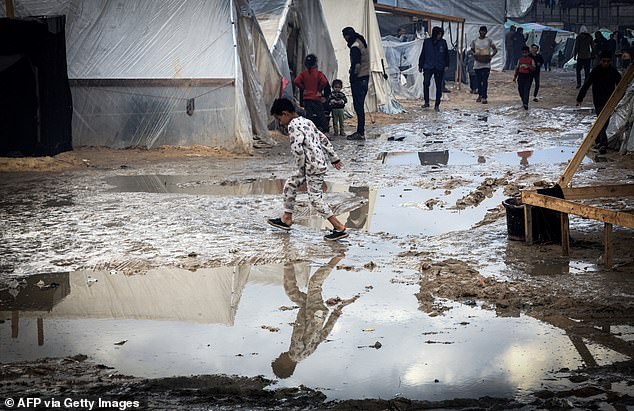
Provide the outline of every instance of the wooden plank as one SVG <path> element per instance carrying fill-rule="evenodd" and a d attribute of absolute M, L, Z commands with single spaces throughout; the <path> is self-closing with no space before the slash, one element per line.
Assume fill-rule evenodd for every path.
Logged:
<path fill-rule="evenodd" d="M 630 65 L 604 107 L 587 134 L 582 143 L 567 166 L 558 183 L 562 187 L 568 187 L 574 174 L 577 170 L 583 159 L 594 142 L 601 130 L 612 114 L 616 106 L 624 94 L 627 88 L 634 77 L 634 65 Z"/>
<path fill-rule="evenodd" d="M 524 203 L 524 210 L 525 232 L 525 240 L 527 244 L 532 245 L 533 243 L 533 237 L 532 232 L 533 234 L 532 223 L 532 206 Z"/>
<path fill-rule="evenodd" d="M 426 17 L 426 18 L 440 21 L 451 21 L 455 22 L 464 23 L 465 22 L 465 18 L 458 17 L 428 12 L 420 10 L 409 9 L 392 6 L 378 3 L 374 3 L 374 7 L 375 11 L 389 12 L 394 14 L 398 14 L 407 16 L 411 16 Z M 429 29 L 431 34 L 431 26 Z"/>
<path fill-rule="evenodd" d="M 115 78 L 105 79 L 69 79 L 70 86 L 99 87 L 188 87 L 221 87 L 234 85 L 235 81 L 232 79 L 215 79 L 211 78 L 207 79 L 187 78 L 132 78 Z"/>
<path fill-rule="evenodd" d="M 608 223 L 604 223 L 604 264 L 608 267 L 612 266 L 613 253 L 612 238 L 612 224 Z"/>
<path fill-rule="evenodd" d="M 5 0 L 6 17 L 13 18 L 15 17 L 15 11 L 14 7 L 13 0 Z"/>
<path fill-rule="evenodd" d="M 565 213 L 561 213 L 561 236 L 562 256 L 569 256 L 569 216 Z"/>
<path fill-rule="evenodd" d="M 580 187 L 572 187 L 562 188 L 565 199 L 569 200 L 588 199 L 606 197 L 625 197 L 634 196 L 634 184 L 621 184 L 617 185 L 590 186 Z"/>
<path fill-rule="evenodd" d="M 584 204 L 580 204 L 567 200 L 540 194 L 534 191 L 522 191 L 522 202 L 529 205 L 541 207 L 587 218 L 624 227 L 634 228 L 634 214 L 609 210 Z"/>

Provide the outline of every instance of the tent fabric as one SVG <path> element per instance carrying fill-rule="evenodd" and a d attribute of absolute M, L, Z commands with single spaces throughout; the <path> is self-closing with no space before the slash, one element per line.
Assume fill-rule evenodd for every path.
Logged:
<path fill-rule="evenodd" d="M 337 73 L 337 62 L 334 50 L 326 24 L 325 17 L 319 2 L 312 0 L 251 0 L 249 4 L 254 11 L 271 53 L 279 70 L 288 83 L 284 92 L 285 96 L 292 96 L 292 81 L 304 68 L 303 62 L 306 55 L 315 54 L 318 58 L 318 67 L 331 83 Z"/>
<path fill-rule="evenodd" d="M 338 78 L 342 80 L 346 94 L 351 97 L 348 68 L 350 68 L 349 49 L 342 35 L 342 29 L 349 26 L 365 37 L 368 43 L 370 58 L 370 78 L 367 96 L 365 102 L 366 111 L 378 111 L 390 114 L 400 113 L 404 110 L 394 98 L 390 83 L 385 77 L 386 73 L 384 67 L 386 63 L 385 52 L 383 48 L 377 19 L 372 0 L 320 0 L 325 15 L 329 33 L 333 44 L 338 65 Z M 352 99 L 348 98 L 347 110 L 352 111 Z"/>
<path fill-rule="evenodd" d="M 397 0 L 396 2 L 387 0 L 379 0 L 379 3 L 395 6 L 401 8 L 464 18 L 465 22 L 464 29 L 464 45 L 467 50 L 472 41 L 479 36 L 479 28 L 483 25 L 488 28 L 487 37 L 492 39 L 499 51 L 491 62 L 492 70 L 502 70 L 505 59 L 504 36 L 504 28 L 506 0 L 483 0 L 476 2 L 466 2 L 462 0 L 451 0 L 432 2 L 424 2 L 420 0 Z M 459 44 L 458 24 L 451 24 L 452 35 L 455 45 Z M 448 25 L 445 23 L 445 39 L 449 41 Z M 432 25 L 441 25 L 438 21 L 432 20 Z"/>
<path fill-rule="evenodd" d="M 412 99 L 423 99 L 423 74 L 418 71 L 418 60 L 422 51 L 424 39 L 418 38 L 409 42 L 391 41 L 392 36 L 386 36 L 383 41 L 383 45 L 386 53 L 387 71 L 392 89 L 397 98 Z M 430 82 L 430 96 L 435 96 L 435 82 Z"/>
<path fill-rule="evenodd" d="M 100 0 L 14 0 L 17 16 L 64 14 L 68 17 L 66 31 L 68 70 L 73 100 L 73 146 L 92 145 L 120 148 L 133 146 L 150 148 L 165 145 L 204 145 L 246 152 L 252 151 L 254 135 L 262 141 L 268 138 L 268 110 L 264 110 L 279 93 L 281 79 L 262 33 L 246 0 L 166 0 L 159 2 L 148 0 L 131 0 L 124 2 Z"/>
<path fill-rule="evenodd" d="M 610 118 L 610 121 L 606 131 L 608 138 L 608 143 L 610 147 L 618 150 L 622 154 L 630 153 L 634 151 L 634 84 L 631 84 Z"/>

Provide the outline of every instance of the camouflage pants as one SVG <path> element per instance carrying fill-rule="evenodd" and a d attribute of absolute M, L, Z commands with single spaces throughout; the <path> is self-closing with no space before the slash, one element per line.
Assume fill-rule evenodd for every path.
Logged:
<path fill-rule="evenodd" d="M 283 189 L 284 211 L 292 214 L 294 210 L 296 201 L 297 189 L 306 181 L 308 195 L 311 206 L 324 218 L 326 219 L 332 216 L 333 214 L 330 208 L 323 199 L 324 174 L 314 175 L 308 175 L 296 174 L 287 179 Z"/>

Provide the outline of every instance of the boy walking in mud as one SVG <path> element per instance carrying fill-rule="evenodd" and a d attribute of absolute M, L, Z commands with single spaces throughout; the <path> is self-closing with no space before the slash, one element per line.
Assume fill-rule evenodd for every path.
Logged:
<path fill-rule="evenodd" d="M 331 163 L 335 169 L 339 170 L 343 168 L 343 164 L 336 154 L 332 145 L 326 136 L 310 121 L 296 113 L 295 108 L 289 99 L 281 98 L 274 101 L 270 112 L 280 124 L 288 126 L 288 130 L 291 143 L 291 150 L 297 165 L 297 172 L 287 179 L 283 189 L 284 207 L 284 214 L 279 218 L 268 219 L 267 223 L 275 227 L 289 232 L 293 223 L 293 214 L 296 200 L 297 190 L 305 181 L 311 205 L 321 216 L 329 221 L 333 226 L 332 232 L 324 236 L 324 240 L 333 241 L 348 237 L 345 226 L 335 217 L 330 208 L 324 201 L 322 195 L 322 188 L 327 168 L 327 160 Z"/>

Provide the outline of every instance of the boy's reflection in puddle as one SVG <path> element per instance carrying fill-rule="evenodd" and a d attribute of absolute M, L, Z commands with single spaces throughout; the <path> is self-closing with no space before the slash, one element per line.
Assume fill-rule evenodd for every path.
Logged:
<path fill-rule="evenodd" d="M 309 278 L 306 292 L 302 292 L 298 286 L 293 264 L 286 264 L 284 270 L 284 287 L 287 294 L 292 301 L 300 307 L 293 328 L 289 349 L 272 362 L 272 370 L 278 378 L 287 378 L 292 375 L 298 362 L 306 358 L 314 352 L 322 341 L 326 339 L 332 330 L 344 307 L 357 300 L 358 296 L 339 302 L 331 313 L 323 300 L 322 291 L 323 284 L 330 273 L 344 256 L 338 256 L 332 258 L 327 264 L 321 267 Z"/>

